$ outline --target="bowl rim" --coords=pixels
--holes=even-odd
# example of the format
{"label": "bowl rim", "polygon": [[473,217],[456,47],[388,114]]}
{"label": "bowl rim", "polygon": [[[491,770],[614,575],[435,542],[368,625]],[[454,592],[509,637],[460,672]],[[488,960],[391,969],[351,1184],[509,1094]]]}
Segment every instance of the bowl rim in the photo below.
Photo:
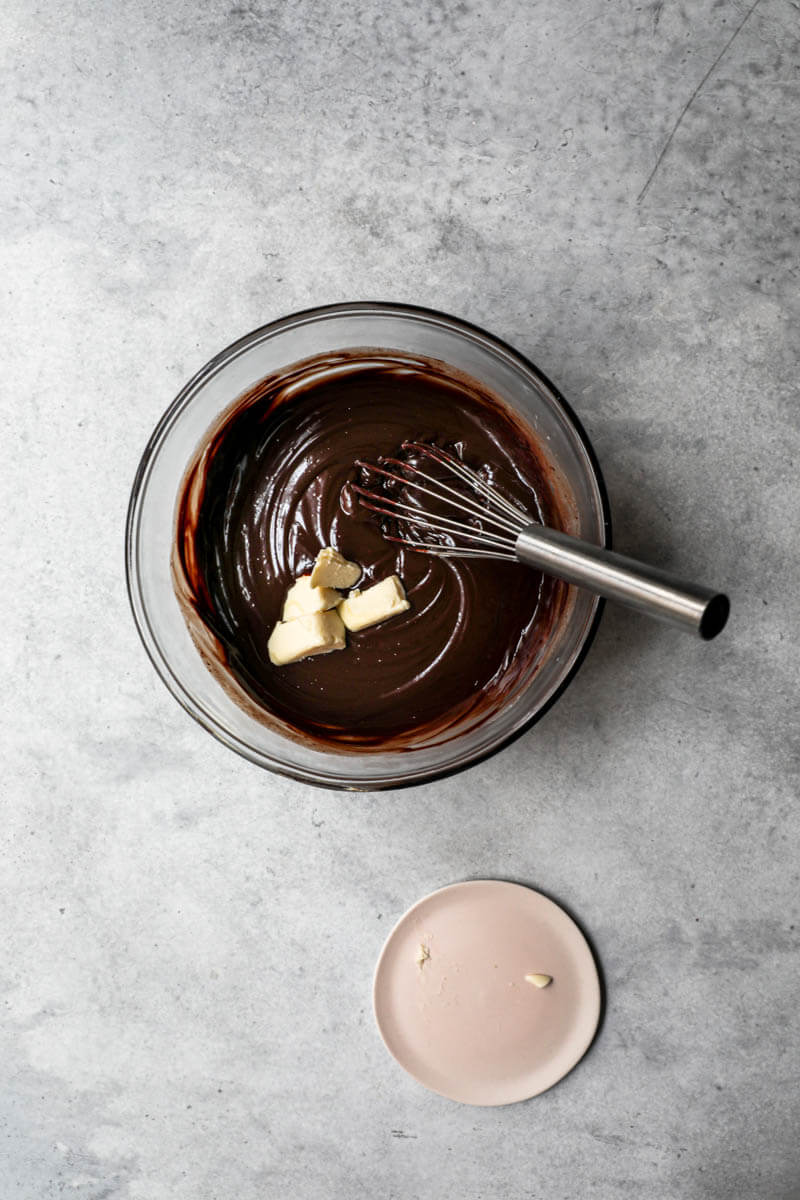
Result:
{"label": "bowl rim", "polygon": [[134,623],[146,653],[158,675],[174,699],[207,733],[257,767],[307,784],[331,790],[368,792],[414,787],[455,775],[482,763],[529,731],[553,706],[576,676],[595,638],[606,602],[598,596],[594,614],[572,663],[560,683],[533,714],[487,748],[477,750],[463,761],[439,767],[424,768],[415,775],[404,771],[398,779],[389,775],[362,783],[326,776],[325,772],[288,764],[249,746],[247,742],[223,729],[205,713],[162,655],[149,620],[138,582],[137,558],[140,510],[149,472],[165,434],[191,397],[204,382],[257,342],[293,326],[328,317],[384,313],[432,319],[486,340],[536,379],[549,392],[576,435],[590,467],[600,501],[604,547],[611,548],[612,526],[607,489],[597,456],[585,428],[563,395],[538,366],[506,341],[476,324],[438,309],[392,301],[361,300],[309,307],[265,323],[236,339],[206,362],[181,388],[158,420],[143,450],[132,483],[125,523],[125,569],[126,587]]}

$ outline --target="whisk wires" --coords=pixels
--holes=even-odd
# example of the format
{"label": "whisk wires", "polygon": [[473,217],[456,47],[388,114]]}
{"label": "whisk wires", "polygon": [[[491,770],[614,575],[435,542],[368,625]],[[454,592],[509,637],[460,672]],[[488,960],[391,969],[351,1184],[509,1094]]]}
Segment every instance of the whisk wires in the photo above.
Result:
{"label": "whisk wires", "polygon": [[424,507],[354,484],[353,490],[364,508],[394,520],[401,530],[409,525],[449,539],[445,542],[384,531],[386,539],[412,549],[445,557],[488,557],[516,561],[514,547],[518,534],[533,522],[529,514],[508,501],[458,458],[438,447],[416,442],[405,442],[400,449],[417,454],[445,468],[472,490],[472,496],[408,462],[393,458],[384,459],[381,466],[357,460],[356,465],[368,472],[424,495],[458,513],[459,517],[428,512]]}

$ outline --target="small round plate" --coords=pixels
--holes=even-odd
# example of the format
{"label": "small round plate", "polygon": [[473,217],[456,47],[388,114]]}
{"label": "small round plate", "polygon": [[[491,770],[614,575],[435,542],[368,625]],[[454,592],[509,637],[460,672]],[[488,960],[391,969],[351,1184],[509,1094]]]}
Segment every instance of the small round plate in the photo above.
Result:
{"label": "small round plate", "polygon": [[[571,918],[551,900],[526,886],[495,880],[479,880],[450,885],[420,900],[401,918],[388,937],[377,964],[373,994],[376,1022],[387,1048],[405,1070],[426,1087],[453,1100],[472,1105],[497,1106],[527,1099],[553,1086],[577,1064],[592,1042],[599,1021],[601,997],[597,969],[586,939]],[[552,981],[543,988],[526,979],[526,975],[549,975]]]}

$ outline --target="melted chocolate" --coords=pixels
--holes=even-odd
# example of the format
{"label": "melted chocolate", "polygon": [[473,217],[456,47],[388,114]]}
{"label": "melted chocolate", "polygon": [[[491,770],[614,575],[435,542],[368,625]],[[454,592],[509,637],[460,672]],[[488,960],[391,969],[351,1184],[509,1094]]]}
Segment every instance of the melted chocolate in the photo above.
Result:
{"label": "melted chocolate", "polygon": [[[251,713],[297,736],[341,750],[395,749],[451,736],[459,722],[483,720],[534,671],[566,597],[566,585],[524,567],[500,561],[443,559],[399,548],[385,540],[376,518],[356,505],[347,485],[357,480],[356,459],[374,463],[409,439],[452,447],[502,491],[548,525],[565,525],[544,454],[531,433],[477,382],[436,361],[409,358],[397,352],[367,349],[305,361],[266,379],[234,403],[207,436],[186,472],[178,502],[173,573],[176,590],[196,642],[209,665]],[[329,544],[364,568],[361,588],[397,572],[412,604],[411,611],[348,637],[347,649],[278,668],[268,661],[267,639],[293,580],[310,570],[319,550]]]}

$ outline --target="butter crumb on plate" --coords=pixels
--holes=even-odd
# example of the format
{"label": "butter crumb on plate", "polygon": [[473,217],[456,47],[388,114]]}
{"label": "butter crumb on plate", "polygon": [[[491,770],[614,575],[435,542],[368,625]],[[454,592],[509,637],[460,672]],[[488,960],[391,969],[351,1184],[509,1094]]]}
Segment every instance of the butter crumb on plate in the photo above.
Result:
{"label": "butter crumb on plate", "polygon": [[552,981],[552,977],[546,974],[533,973],[524,975],[525,981],[540,989],[548,986]]}

